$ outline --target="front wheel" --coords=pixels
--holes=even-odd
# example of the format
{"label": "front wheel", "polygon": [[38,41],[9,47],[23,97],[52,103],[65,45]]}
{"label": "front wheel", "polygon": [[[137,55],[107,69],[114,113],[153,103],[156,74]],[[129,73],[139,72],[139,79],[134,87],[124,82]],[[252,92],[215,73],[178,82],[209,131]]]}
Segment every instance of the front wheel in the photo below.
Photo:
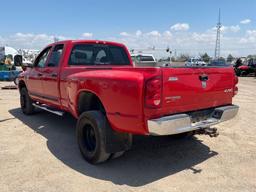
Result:
{"label": "front wheel", "polygon": [[20,105],[23,113],[27,115],[29,115],[33,114],[35,110],[34,109],[33,102],[29,95],[28,96],[28,92],[26,88],[24,86],[22,89],[21,87],[20,94]]}
{"label": "front wheel", "polygon": [[105,116],[99,111],[88,111],[81,114],[78,120],[76,128],[76,132],[79,148],[85,160],[92,164],[95,164],[103,162],[109,159],[110,158],[110,154],[106,152],[106,141],[105,143],[106,132],[107,120]]}

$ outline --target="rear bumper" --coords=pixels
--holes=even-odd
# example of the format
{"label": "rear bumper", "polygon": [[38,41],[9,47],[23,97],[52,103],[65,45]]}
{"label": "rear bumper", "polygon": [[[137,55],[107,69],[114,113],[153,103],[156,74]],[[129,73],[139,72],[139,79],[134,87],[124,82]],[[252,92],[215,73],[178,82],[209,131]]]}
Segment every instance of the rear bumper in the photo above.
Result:
{"label": "rear bumper", "polygon": [[149,133],[151,135],[171,135],[196,130],[201,128],[205,128],[231,119],[235,117],[238,112],[239,108],[238,106],[234,105],[230,105],[226,106],[220,107],[214,109],[214,111],[210,116],[210,117],[205,120],[194,123],[192,123],[190,116],[187,114],[179,114],[167,116],[156,119],[152,119],[147,121]]}

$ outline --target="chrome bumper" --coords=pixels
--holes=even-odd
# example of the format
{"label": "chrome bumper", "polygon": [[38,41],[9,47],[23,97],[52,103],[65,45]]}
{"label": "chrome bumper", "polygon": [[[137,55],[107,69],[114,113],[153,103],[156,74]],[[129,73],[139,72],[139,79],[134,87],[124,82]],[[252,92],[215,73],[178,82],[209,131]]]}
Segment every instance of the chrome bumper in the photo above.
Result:
{"label": "chrome bumper", "polygon": [[147,125],[148,123],[148,128],[150,136],[151,135],[171,135],[196,130],[201,128],[205,128],[234,118],[238,112],[239,108],[238,106],[234,105],[229,105],[227,106],[219,107],[214,109],[214,111],[208,119],[194,123],[192,123],[190,116],[187,114],[180,114],[167,116],[156,119],[148,120]]}

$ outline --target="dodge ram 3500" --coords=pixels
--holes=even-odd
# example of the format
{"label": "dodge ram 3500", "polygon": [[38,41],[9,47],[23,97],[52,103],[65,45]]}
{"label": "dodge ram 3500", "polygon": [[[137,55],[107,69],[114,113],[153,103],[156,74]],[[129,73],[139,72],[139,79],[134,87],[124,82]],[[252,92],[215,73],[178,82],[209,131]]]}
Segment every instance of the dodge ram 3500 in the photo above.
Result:
{"label": "dodge ram 3500", "polygon": [[48,45],[38,56],[32,66],[27,67],[19,76],[18,86],[20,94],[20,102],[23,113],[29,115],[33,113],[37,107],[59,115],[69,112],[77,119],[76,130],[78,145],[83,156],[89,163],[96,164],[121,155],[131,147],[133,134],[148,135],[171,135],[191,132],[197,130],[204,130],[215,124],[234,118],[238,111],[238,106],[232,104],[232,98],[236,95],[238,90],[237,86],[238,80],[231,66],[203,66],[174,68],[170,67],[134,67],[128,49],[122,44],[111,42],[91,40],[67,40]]}

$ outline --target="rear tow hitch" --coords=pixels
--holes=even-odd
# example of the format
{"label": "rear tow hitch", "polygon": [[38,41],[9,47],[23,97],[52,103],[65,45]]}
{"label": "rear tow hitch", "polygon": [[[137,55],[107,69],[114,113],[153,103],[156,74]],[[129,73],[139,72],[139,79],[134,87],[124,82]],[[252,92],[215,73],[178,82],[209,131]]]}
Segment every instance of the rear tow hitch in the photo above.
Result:
{"label": "rear tow hitch", "polygon": [[206,128],[202,128],[196,131],[195,133],[201,135],[209,135],[211,137],[217,137],[219,135],[219,131],[218,133],[217,128],[212,128],[208,127]]}

